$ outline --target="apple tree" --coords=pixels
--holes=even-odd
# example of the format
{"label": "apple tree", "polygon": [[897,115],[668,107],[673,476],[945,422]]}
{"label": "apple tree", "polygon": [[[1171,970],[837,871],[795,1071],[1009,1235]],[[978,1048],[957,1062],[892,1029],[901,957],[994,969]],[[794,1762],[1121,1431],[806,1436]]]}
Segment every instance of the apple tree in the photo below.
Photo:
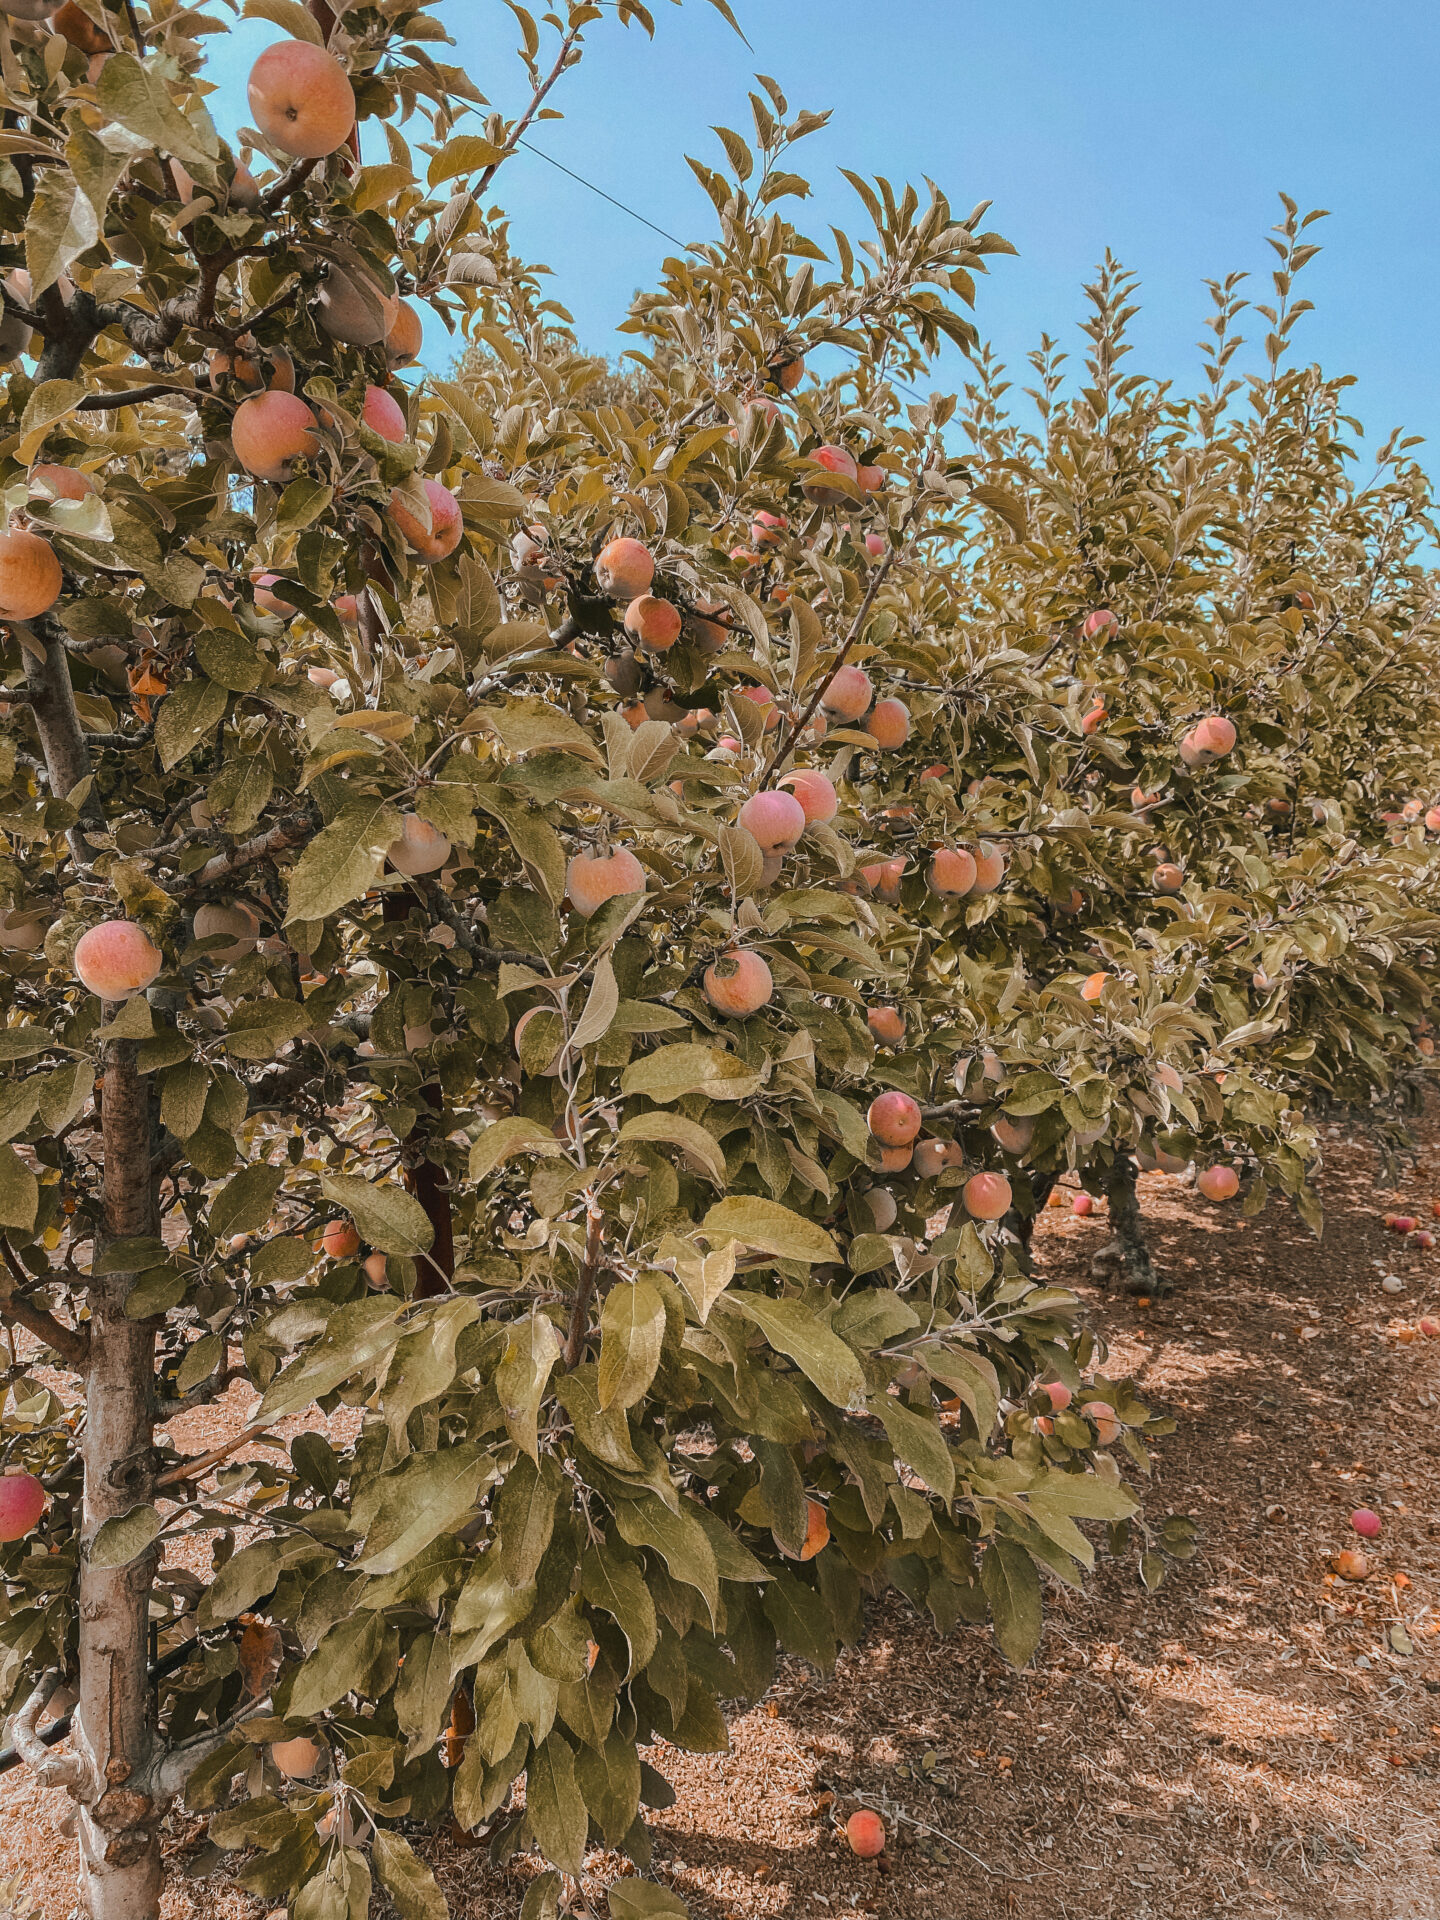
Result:
{"label": "apple tree", "polygon": [[[520,22],[530,102],[517,120],[486,114],[425,6],[248,1],[287,35],[256,62],[238,148],[209,119],[204,54],[224,24],[193,9],[8,0],[0,26],[0,192],[7,198],[0,600],[5,636],[0,1315],[12,1338],[1,1499],[3,1693],[24,1763],[75,1802],[84,1905],[99,1920],[157,1911],[162,1823],[178,1795],[247,1859],[243,1884],[310,1917],[366,1913],[374,1873],[407,1916],[439,1912],[439,1894],[407,1836],[449,1819],[578,1877],[592,1840],[649,1857],[643,1811],[669,1793],[642,1748],[724,1744],[720,1700],[763,1690],[780,1647],[826,1667],[861,1632],[863,1597],[894,1586],[942,1624],[990,1618],[1008,1656],[1027,1659],[1041,1631],[1041,1568],[1073,1582],[1095,1557],[1077,1520],[1108,1521],[1121,1545],[1135,1507],[1111,1448],[1143,1467],[1152,1418],[1078,1325],[1071,1296],[1034,1284],[1015,1218],[1033,1209],[1032,1177],[989,1130],[1001,1107],[1069,1129],[1094,1096],[1037,1097],[1075,1013],[1003,940],[1049,913],[1093,826],[1009,723],[1051,709],[1048,630],[983,647],[952,569],[960,517],[1015,509],[946,448],[954,401],[896,402],[945,339],[974,347],[968,304],[999,239],[941,197],[855,181],[874,237],[826,253],[787,222],[790,148],[817,124],[762,81],[754,146],[727,132],[728,175],[702,170],[723,230],[635,310],[643,358],[620,384],[581,356],[486,192],[601,9]],[[1004,740],[1040,791],[974,848],[976,761]],[[469,342],[463,378],[397,379],[421,347],[421,301]],[[223,1438],[186,1454],[170,1423],[224,1398]],[[73,1699],[70,1748],[52,1751],[41,1721]],[[1157,1531],[1143,1569],[1189,1544],[1184,1524]],[[804,355],[831,349],[850,371],[808,380]]]}

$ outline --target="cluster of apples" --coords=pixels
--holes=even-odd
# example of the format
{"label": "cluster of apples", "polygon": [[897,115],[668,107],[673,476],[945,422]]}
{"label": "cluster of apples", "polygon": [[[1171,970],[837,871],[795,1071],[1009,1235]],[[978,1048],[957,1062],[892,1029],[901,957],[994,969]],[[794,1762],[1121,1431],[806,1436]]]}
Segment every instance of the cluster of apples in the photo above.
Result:
{"label": "cluster of apples", "polygon": [[[1036,1430],[1047,1437],[1054,1433],[1053,1416],[1069,1408],[1073,1400],[1073,1393],[1062,1381],[1039,1382],[1032,1390],[1031,1406],[1035,1413]],[[1096,1444],[1103,1448],[1113,1445],[1123,1430],[1121,1422],[1113,1406],[1100,1398],[1085,1400],[1079,1410],[1096,1428]]]}
{"label": "cluster of apples", "polygon": [[[1417,1216],[1409,1213],[1391,1212],[1384,1215],[1384,1225],[1387,1230],[1406,1238],[1408,1243],[1412,1247],[1427,1251],[1433,1249],[1437,1243],[1436,1236],[1431,1230],[1421,1227]],[[1440,1200],[1431,1202],[1431,1216],[1440,1222]]]}
{"label": "cluster of apples", "polygon": [[[894,1172],[912,1169],[922,1178],[933,1178],[946,1168],[964,1165],[965,1154],[957,1142],[935,1138],[919,1139],[924,1118],[920,1106],[911,1096],[893,1088],[877,1096],[867,1109],[867,1125],[878,1150],[882,1171]],[[962,1189],[962,1201],[973,1220],[999,1221],[1011,1207],[1012,1191],[1009,1180],[999,1172],[982,1171],[972,1175]]]}
{"label": "cluster of apples", "polygon": [[[315,1248],[329,1259],[343,1261],[355,1258],[360,1252],[362,1243],[354,1225],[348,1219],[336,1218],[328,1221]],[[387,1257],[382,1251],[369,1253],[361,1264],[372,1289],[382,1289],[387,1285],[388,1268]]]}
{"label": "cluster of apples", "polygon": [[[357,118],[350,77],[339,60],[325,48],[297,40],[281,40],[262,52],[248,76],[248,100],[256,127],[272,148],[295,159],[312,162],[330,156],[351,140]],[[271,353],[268,384],[263,358],[252,342],[241,341],[233,352],[212,357],[212,379],[230,378],[243,388],[258,388],[235,409],[230,440],[238,462],[256,479],[282,486],[291,478],[297,461],[318,455],[320,418],[294,388],[294,371],[284,350]],[[390,371],[412,363],[420,351],[423,330],[417,312],[397,295],[370,284],[359,268],[331,268],[317,293],[316,323],[331,340],[360,347],[382,347]],[[398,488],[391,495],[390,516],[421,564],[432,565],[454,552],[464,532],[459,502],[440,481],[422,479],[429,521]],[[391,443],[403,442],[409,429],[404,410],[383,386],[369,385],[361,403],[363,425]]]}

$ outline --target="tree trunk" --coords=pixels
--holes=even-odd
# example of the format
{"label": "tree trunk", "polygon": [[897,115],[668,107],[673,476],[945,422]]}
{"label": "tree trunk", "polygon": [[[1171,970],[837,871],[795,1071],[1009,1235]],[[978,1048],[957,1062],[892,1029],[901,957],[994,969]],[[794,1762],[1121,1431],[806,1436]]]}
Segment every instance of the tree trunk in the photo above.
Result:
{"label": "tree trunk", "polygon": [[[433,1127],[418,1119],[405,1140],[401,1171],[404,1186],[420,1203],[435,1234],[428,1256],[421,1256],[417,1262],[415,1298],[439,1297],[451,1291],[455,1264],[453,1221],[448,1173],[427,1158],[426,1149]],[[392,925],[408,919],[414,900],[408,891],[386,891],[382,904],[382,920]],[[421,1088],[421,1097],[443,1120],[444,1104],[441,1089],[432,1083]]]}
{"label": "tree trunk", "polygon": [[[162,1887],[159,1830],[164,1804],[137,1788],[152,1757],[155,1736],[147,1665],[148,1601],[160,1553],[154,1548],[124,1567],[98,1569],[89,1564],[89,1547],[102,1524],[153,1498],[154,1323],[126,1318],[125,1305],[136,1275],[116,1273],[93,1278],[89,1287],[90,1353],[82,1450],[84,1471],[79,1637],[80,1694],[73,1738],[88,1776],[78,1790],[81,1893],[91,1920],[154,1920]],[[121,1239],[156,1234],[157,1212],[153,1181],[149,1082],[138,1074],[136,1042],[114,1041],[108,1044],[102,1089],[104,1165],[104,1229],[95,1250]]]}
{"label": "tree trunk", "polygon": [[[28,688],[32,694],[31,709],[39,735],[52,794],[63,799],[92,771],[91,760],[75,701],[67,652],[57,626],[48,620],[34,623],[41,631],[25,628],[31,644],[21,643]],[[93,851],[79,826],[67,835],[74,859],[83,867],[89,864]],[[31,651],[32,646],[43,647],[43,659]],[[104,819],[91,809],[91,818]]]}
{"label": "tree trunk", "polygon": [[1123,1151],[1116,1154],[1107,1177],[1107,1196],[1113,1239],[1095,1255],[1094,1266],[1118,1272],[1127,1291],[1136,1295],[1153,1294],[1161,1289],[1162,1283],[1155,1273],[1143,1232],[1143,1222],[1136,1191],[1137,1169],[1131,1156]]}
{"label": "tree trunk", "polygon": [[1002,1225],[1013,1233],[1024,1252],[1024,1271],[1031,1271],[1029,1260],[1033,1238],[1039,1215],[1046,1208],[1051,1193],[1057,1183],[1057,1175],[1038,1173],[1031,1176],[1030,1183],[1032,1203],[1032,1210],[1025,1214],[1014,1208],[1005,1215]]}

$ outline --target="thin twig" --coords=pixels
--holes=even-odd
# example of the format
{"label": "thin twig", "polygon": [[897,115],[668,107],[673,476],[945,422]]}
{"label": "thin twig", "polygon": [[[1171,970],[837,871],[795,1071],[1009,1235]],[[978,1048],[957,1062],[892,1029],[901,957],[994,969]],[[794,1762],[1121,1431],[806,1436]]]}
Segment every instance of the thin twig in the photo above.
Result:
{"label": "thin twig", "polygon": [[538,88],[527,108],[513,128],[508,142],[498,158],[483,171],[473,191],[477,195],[486,191],[503,161],[512,154],[550,91],[565,69],[572,49],[579,36],[579,28],[572,28],[562,40],[558,57],[549,75]]}
{"label": "thin twig", "polygon": [[[775,770],[786,759],[816,711],[859,637],[880,588],[887,577],[899,550],[893,545],[874,575],[844,643],[827,677],[821,681],[805,710],[776,749],[760,775],[758,785],[763,789]],[[907,531],[919,507],[918,499],[908,511],[900,530],[902,535]]]}
{"label": "thin twig", "polygon": [[158,1476],[154,1484],[157,1490],[181,1484],[206,1472],[212,1467],[219,1464],[258,1433],[265,1430],[262,1424],[248,1425],[228,1440],[204,1453],[186,1460]]}
{"label": "thin twig", "polygon": [[596,1197],[592,1194],[589,1205],[586,1245],[568,1331],[564,1355],[566,1367],[576,1367],[583,1347],[589,1308],[599,1267],[603,1228],[603,1216]]}

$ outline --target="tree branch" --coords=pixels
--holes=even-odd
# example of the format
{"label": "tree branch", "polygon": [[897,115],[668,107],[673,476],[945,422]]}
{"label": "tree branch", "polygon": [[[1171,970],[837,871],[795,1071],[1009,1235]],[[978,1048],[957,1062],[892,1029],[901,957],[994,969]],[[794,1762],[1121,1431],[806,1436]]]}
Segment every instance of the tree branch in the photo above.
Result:
{"label": "tree branch", "polygon": [[312,822],[305,816],[287,816],[270,829],[213,858],[195,875],[185,891],[192,893],[215,882],[242,867],[251,865],[301,842],[311,830]]}
{"label": "tree branch", "polygon": [[551,89],[564,71],[575,43],[579,37],[579,29],[571,29],[562,41],[557,59],[549,75],[536,90],[529,105],[515,125],[501,155],[484,170],[472,192],[477,195],[486,191],[503,161],[513,153]]}
{"label": "tree branch", "polygon": [[[893,564],[899,549],[893,545],[873,577],[839,654],[826,677],[820,683],[805,710],[775,750],[759,777],[758,787],[765,787],[776,768],[783,764],[816,711],[825,693],[845,663],[862,630],[877,595]],[[900,529],[902,535],[907,531],[919,508],[918,499],[908,511]]]}
{"label": "tree branch", "polygon": [[228,1743],[236,1731],[245,1721],[269,1710],[271,1703],[269,1693],[248,1704],[215,1729],[200,1733],[161,1753],[146,1771],[144,1778],[147,1790],[162,1805],[175,1797],[198,1766]]}
{"label": "tree branch", "polygon": [[[153,384],[116,393],[90,395],[79,403],[75,411],[94,412],[112,411],[165,397],[177,397],[195,401],[202,396],[194,389],[161,384]],[[206,399],[219,397],[206,394]]]}
{"label": "tree branch", "polygon": [[190,1458],[159,1475],[154,1484],[157,1490],[181,1484],[202,1474],[225,1460],[231,1454],[247,1443],[258,1433],[264,1430],[263,1426],[252,1425],[244,1428],[228,1440],[202,1454]]}
{"label": "tree branch", "polygon": [[[58,623],[47,618],[33,623],[40,631],[29,636],[43,647],[43,656],[38,658],[27,644],[23,649],[27,685],[52,793],[62,800],[92,772],[90,752],[76,705],[63,632]],[[70,830],[71,849],[80,865],[89,867],[92,850],[78,829]]]}
{"label": "tree branch", "polygon": [[45,1788],[66,1788],[76,1791],[86,1783],[87,1769],[81,1753],[54,1754],[47,1747],[37,1729],[38,1718],[58,1686],[60,1675],[54,1671],[43,1676],[30,1696],[13,1718],[11,1731],[13,1745],[36,1785]]}
{"label": "tree branch", "polygon": [[[0,1318],[24,1329],[56,1352],[76,1371],[83,1372],[89,1358],[89,1341],[87,1333],[66,1326],[49,1312],[12,1293],[0,1291]],[[28,1286],[33,1278],[20,1267],[7,1241],[0,1240],[0,1252],[11,1275],[20,1286]]]}

